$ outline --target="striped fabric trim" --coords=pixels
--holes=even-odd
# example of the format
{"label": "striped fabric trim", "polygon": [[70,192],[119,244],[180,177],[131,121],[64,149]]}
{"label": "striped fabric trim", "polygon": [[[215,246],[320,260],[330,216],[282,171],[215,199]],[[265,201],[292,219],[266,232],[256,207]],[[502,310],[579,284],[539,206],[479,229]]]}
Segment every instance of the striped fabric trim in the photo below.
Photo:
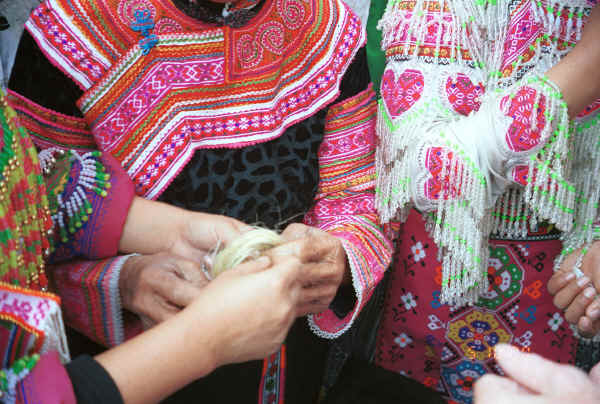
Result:
{"label": "striped fabric trim", "polygon": [[349,328],[372,293],[390,263],[393,249],[389,231],[384,232],[375,210],[374,202],[375,154],[375,126],[377,105],[374,90],[370,87],[363,92],[330,108],[326,120],[325,135],[319,151],[320,167],[320,178],[319,191],[316,204],[305,218],[305,223],[326,231],[342,240],[352,274],[352,279],[357,298],[356,306],[345,318],[339,319],[331,310],[309,317],[309,325],[316,334],[325,338],[336,338]]}
{"label": "striped fabric trim", "polygon": [[261,379],[259,387],[259,391],[258,404],[283,404],[285,400],[285,383],[286,361],[286,347],[284,344],[278,352],[265,359],[264,359]]}
{"label": "striped fabric trim", "polygon": [[15,92],[9,90],[7,93],[7,101],[19,115],[21,123],[28,131],[34,143],[38,148],[43,149],[51,147],[57,147],[65,149],[88,150],[97,149],[92,134],[84,119],[65,115],[43,107],[26,98]]}
{"label": "striped fabric trim", "polygon": [[57,291],[63,302],[64,316],[67,324],[97,342],[108,347],[116,346],[124,341],[125,335],[122,309],[119,290],[119,277],[122,266],[130,256],[126,255],[98,261],[77,261],[53,267],[52,271]]}

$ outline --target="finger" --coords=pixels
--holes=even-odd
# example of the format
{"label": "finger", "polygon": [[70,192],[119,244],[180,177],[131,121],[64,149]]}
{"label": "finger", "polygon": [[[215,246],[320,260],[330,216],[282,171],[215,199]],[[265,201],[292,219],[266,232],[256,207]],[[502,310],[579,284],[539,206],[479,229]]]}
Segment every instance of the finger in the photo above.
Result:
{"label": "finger", "polygon": [[236,274],[243,275],[247,275],[263,271],[271,266],[271,261],[270,257],[266,256],[262,256],[254,260],[247,261],[239,265],[231,270],[230,272],[235,271]]}
{"label": "finger", "polygon": [[312,314],[319,314],[324,312],[328,310],[330,306],[317,302],[309,304],[305,304],[298,306],[297,311],[297,317],[301,317]]}
{"label": "finger", "polygon": [[170,318],[180,311],[177,307],[167,302],[160,296],[155,295],[148,299],[147,298],[147,303],[143,305],[143,307],[138,313],[142,321],[142,325],[144,326],[157,324]]}
{"label": "finger", "polygon": [[[568,307],[565,313],[565,318],[568,322],[572,324],[576,324],[585,314],[588,306],[592,303],[595,297],[596,293],[595,288],[591,286],[587,286],[583,291],[578,294]],[[591,321],[590,326],[591,328]]]}
{"label": "finger", "polygon": [[197,287],[201,287],[205,286],[208,282],[208,280],[202,269],[201,265],[189,260],[183,259],[179,259],[176,263],[175,273],[182,279]]}
{"label": "finger", "polygon": [[585,316],[580,318],[576,324],[577,324],[578,331],[581,336],[588,338],[593,335],[592,334],[592,321],[587,317]]}
{"label": "finger", "polygon": [[271,250],[269,255],[273,257],[293,255],[297,257],[303,262],[318,262],[332,256],[332,259],[337,256],[333,254],[339,254],[338,241],[334,237],[327,235],[308,235],[305,237],[285,243]]}
{"label": "finger", "polygon": [[566,286],[569,282],[575,278],[575,274],[571,271],[565,271],[567,272],[560,271],[553,275],[549,281],[547,287],[549,292],[553,295],[555,295]]}
{"label": "finger", "polygon": [[[505,344],[501,344],[496,347],[496,360],[510,378],[527,388],[536,393],[544,393],[561,395],[571,393],[575,393],[585,381],[586,377],[582,372],[573,367],[561,365],[547,360],[536,354],[524,353],[513,347]],[[565,380],[570,380],[566,384]]]}
{"label": "finger", "polygon": [[308,236],[313,228],[299,223],[293,223],[288,225],[285,230],[281,234],[282,238],[287,241],[292,241],[304,238]]}
{"label": "finger", "polygon": [[321,284],[309,287],[303,287],[300,292],[299,300],[301,304],[318,304],[325,305],[327,308],[335,296],[338,289],[337,285],[327,284]]}
{"label": "finger", "polygon": [[593,302],[589,305],[586,311],[586,315],[590,320],[594,322],[600,319],[600,298],[596,297]]}
{"label": "finger", "polygon": [[553,301],[556,307],[564,310],[570,305],[577,296],[590,282],[590,280],[586,275],[576,280],[573,280],[565,287],[556,294]]}
{"label": "finger", "polygon": [[165,302],[178,308],[182,308],[187,306],[200,295],[202,288],[192,284],[191,283],[176,276],[173,276],[171,280],[167,282],[162,282],[156,285],[155,288],[157,293]]}
{"label": "finger", "polygon": [[303,270],[301,276],[302,283],[305,288],[310,288],[322,285],[331,285],[338,289],[343,277],[345,268],[337,264],[326,262],[324,263],[312,263],[304,264]]}
{"label": "finger", "polygon": [[519,388],[518,383],[506,378],[490,374],[486,374],[477,381],[474,386],[474,398],[475,404],[505,404],[514,403],[514,400],[518,398],[519,394]]}
{"label": "finger", "polygon": [[226,245],[236,238],[240,237],[240,235],[244,233],[253,229],[253,227],[246,224],[238,220],[232,218],[228,218],[227,224],[217,224],[218,231],[216,231],[216,240]]}
{"label": "finger", "polygon": [[591,320],[588,316],[584,316],[577,322],[578,331],[580,335],[586,338],[591,338],[597,335],[600,331],[600,320]]}
{"label": "finger", "polygon": [[584,273],[592,278],[592,282],[596,290],[600,291],[600,243],[596,242],[589,247],[589,250],[585,256],[582,265],[582,270]]}

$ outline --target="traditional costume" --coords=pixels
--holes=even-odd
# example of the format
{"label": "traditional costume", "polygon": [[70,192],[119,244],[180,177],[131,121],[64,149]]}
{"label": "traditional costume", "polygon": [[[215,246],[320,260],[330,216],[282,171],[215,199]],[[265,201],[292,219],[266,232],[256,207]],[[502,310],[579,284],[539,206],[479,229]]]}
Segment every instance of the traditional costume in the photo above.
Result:
{"label": "traditional costume", "polygon": [[382,77],[378,128],[377,171],[377,206],[384,222],[398,220],[403,223],[377,344],[376,363],[436,388],[458,403],[472,403],[474,381],[487,372],[502,372],[495,363],[493,349],[497,343],[508,343],[561,362],[576,363],[577,354],[582,347],[545,288],[553,273],[553,261],[594,240],[600,193],[596,177],[600,167],[598,116],[600,101],[588,107],[571,123],[559,89],[543,75],[579,41],[583,28],[594,2],[581,0],[559,1],[502,0],[498,1],[393,1],[389,1],[380,24],[387,64]]}
{"label": "traditional costume", "polygon": [[[231,7],[203,1],[165,0],[47,0],[31,14],[10,84],[19,109],[41,148],[56,144],[84,148],[98,148],[113,155],[131,176],[138,195],[195,210],[222,214],[273,228],[292,221],[302,221],[340,238],[347,253],[354,288],[341,288],[333,310],[309,317],[309,326],[319,337],[334,338],[345,332],[352,324],[390,262],[392,245],[380,226],[374,209],[375,95],[369,84],[364,49],[365,36],[358,17],[340,0],[269,0],[237,2]],[[287,348],[263,362],[227,367],[204,379],[198,392],[206,401],[256,400],[270,403],[282,401],[285,379],[288,402],[311,402],[320,383],[324,345],[309,332],[304,320],[293,328]],[[136,325],[119,307],[118,272],[111,260],[96,262],[81,262],[56,269],[56,281],[67,306],[67,323],[108,346],[120,343]],[[59,132],[46,129],[41,111],[49,112],[38,104],[72,116]],[[31,77],[52,77],[41,86],[31,84]],[[68,311],[77,305],[86,310]]]}
{"label": "traditional costume", "polygon": [[[101,157],[99,152],[82,153],[48,148],[38,156],[29,134],[20,126],[15,111],[7,106],[4,95],[0,92],[0,336],[1,369],[0,374],[0,400],[4,403],[74,403],[91,396],[101,397],[107,402],[122,402],[118,389],[106,371],[90,357],[79,358],[64,366],[69,360],[69,352],[63,326],[59,297],[49,292],[46,274],[46,263],[82,256],[99,258],[115,254],[134,193],[132,183],[115,160],[108,155]],[[82,379],[95,381],[80,383]]]}

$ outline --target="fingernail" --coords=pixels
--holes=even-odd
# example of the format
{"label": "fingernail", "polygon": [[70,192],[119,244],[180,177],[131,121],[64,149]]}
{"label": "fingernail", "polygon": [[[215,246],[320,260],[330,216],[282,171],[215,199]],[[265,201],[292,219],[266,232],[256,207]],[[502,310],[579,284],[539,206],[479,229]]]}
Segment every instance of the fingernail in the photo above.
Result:
{"label": "fingernail", "polygon": [[587,316],[595,320],[596,319],[600,316],[600,301],[596,298],[588,307],[587,312]]}
{"label": "fingernail", "polygon": [[586,276],[584,276],[577,280],[577,284],[579,287],[583,287],[589,283],[590,281],[590,279]]}
{"label": "fingernail", "polygon": [[595,296],[596,292],[594,288],[590,287],[585,289],[584,294],[586,298],[591,298]]}
{"label": "fingernail", "polygon": [[589,330],[591,326],[591,322],[587,317],[583,317],[580,321],[580,327],[582,331],[589,331]]}
{"label": "fingernail", "polygon": [[569,272],[564,276],[564,280],[566,281],[570,281],[575,278],[575,273],[571,272]]}

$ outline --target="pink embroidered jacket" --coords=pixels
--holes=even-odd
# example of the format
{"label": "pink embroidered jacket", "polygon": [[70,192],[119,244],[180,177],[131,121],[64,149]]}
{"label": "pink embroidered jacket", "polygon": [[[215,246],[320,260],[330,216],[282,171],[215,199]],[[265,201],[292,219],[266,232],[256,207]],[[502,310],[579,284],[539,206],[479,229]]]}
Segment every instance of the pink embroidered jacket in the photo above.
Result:
{"label": "pink embroidered jacket", "polygon": [[[27,101],[27,124],[39,145],[66,144],[87,148],[98,146],[116,157],[133,180],[140,195],[155,199],[187,163],[192,151],[203,148],[240,147],[277,138],[289,126],[311,116],[337,98],[342,77],[365,39],[357,16],[339,0],[267,1],[254,24],[243,29],[210,29],[182,15],[167,0],[146,1],[154,23],[153,38],[131,29],[135,10],[126,8],[117,0],[74,1],[45,1],[32,15],[26,27],[48,59],[86,91],[78,103],[85,119],[63,118],[61,127],[39,120],[40,106]],[[374,207],[375,98],[371,88],[328,109],[325,138],[318,153],[321,176],[318,195],[304,222],[320,228],[342,239],[348,258],[357,299],[355,307],[341,320],[331,310],[308,319],[314,331],[322,337],[335,338],[348,329],[370,296],[391,260],[392,242],[379,223]],[[123,314],[119,299],[118,282],[119,272],[126,256],[95,261],[78,261],[55,268],[54,276],[64,302],[67,323],[99,342],[111,347],[139,331],[139,320]],[[174,76],[165,81],[163,76],[151,76],[156,72],[175,72],[167,60],[184,48],[195,65],[207,64],[206,74],[188,71],[190,81],[178,82],[183,76]],[[259,38],[268,20],[282,34],[281,43],[265,44],[254,57],[249,51],[247,38]],[[153,93],[144,99],[142,89]],[[254,82],[246,71],[256,75]],[[191,99],[185,94],[200,94]]]}

